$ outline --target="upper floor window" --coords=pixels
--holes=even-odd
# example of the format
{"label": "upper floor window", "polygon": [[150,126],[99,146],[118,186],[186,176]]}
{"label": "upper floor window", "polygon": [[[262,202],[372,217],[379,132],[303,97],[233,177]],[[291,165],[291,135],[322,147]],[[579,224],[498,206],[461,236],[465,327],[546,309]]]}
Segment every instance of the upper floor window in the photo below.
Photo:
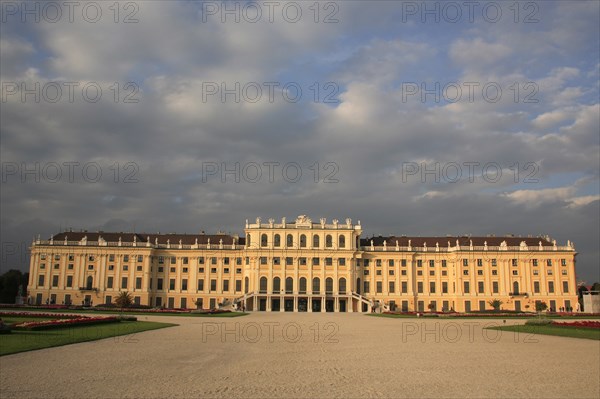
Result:
{"label": "upper floor window", "polygon": [[320,245],[320,241],[319,236],[315,234],[314,236],[313,234],[313,246],[314,248],[318,248]]}
{"label": "upper floor window", "polygon": [[261,237],[261,247],[266,247],[268,243],[268,239],[266,234],[262,234]]}
{"label": "upper floor window", "polygon": [[279,234],[275,234],[274,239],[274,246],[276,247],[280,247],[281,245],[281,241],[280,236]]}
{"label": "upper floor window", "polygon": [[286,241],[286,246],[289,247],[293,247],[293,238],[292,234],[287,234]]}
{"label": "upper floor window", "polygon": [[325,245],[327,248],[331,248],[332,246],[332,236],[328,234],[327,236],[326,234],[326,240]]}
{"label": "upper floor window", "polygon": [[307,244],[306,241],[306,237],[303,233],[300,237],[300,247],[304,248],[304,246],[305,248]]}
{"label": "upper floor window", "polygon": [[345,237],[344,235],[340,235],[338,240],[339,242],[339,243],[338,247],[341,248],[345,248]]}

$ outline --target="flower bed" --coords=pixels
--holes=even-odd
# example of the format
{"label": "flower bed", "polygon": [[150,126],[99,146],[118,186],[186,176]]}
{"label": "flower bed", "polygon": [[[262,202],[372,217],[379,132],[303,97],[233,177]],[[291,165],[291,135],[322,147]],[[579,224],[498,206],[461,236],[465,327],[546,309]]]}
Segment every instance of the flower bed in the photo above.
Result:
{"label": "flower bed", "polygon": [[37,321],[17,323],[12,326],[13,329],[18,330],[42,330],[75,326],[91,325],[116,322],[121,321],[116,317],[111,317],[83,317],[67,319],[61,319],[42,321]]}
{"label": "flower bed", "polygon": [[[123,312],[149,313],[189,313],[191,310],[183,309],[172,309],[152,308],[148,309],[144,308],[123,308]],[[117,312],[121,312],[121,308],[115,307],[96,307],[92,310],[104,311]]]}
{"label": "flower bed", "polygon": [[552,322],[551,325],[554,326],[564,327],[571,328],[587,328],[600,329],[600,321],[575,321],[573,322]]}
{"label": "flower bed", "polygon": [[83,315],[69,314],[46,313],[24,312],[0,312],[0,317],[20,317],[43,318],[67,319],[75,319],[84,318],[87,317]]}

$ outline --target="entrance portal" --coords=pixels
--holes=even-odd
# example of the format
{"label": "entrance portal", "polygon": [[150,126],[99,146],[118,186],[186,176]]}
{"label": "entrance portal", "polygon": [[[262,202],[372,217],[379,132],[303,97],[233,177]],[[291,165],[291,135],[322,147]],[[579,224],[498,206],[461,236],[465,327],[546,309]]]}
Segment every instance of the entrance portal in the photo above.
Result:
{"label": "entrance portal", "polygon": [[321,310],[321,300],[319,299],[312,299],[312,312],[320,312]]}

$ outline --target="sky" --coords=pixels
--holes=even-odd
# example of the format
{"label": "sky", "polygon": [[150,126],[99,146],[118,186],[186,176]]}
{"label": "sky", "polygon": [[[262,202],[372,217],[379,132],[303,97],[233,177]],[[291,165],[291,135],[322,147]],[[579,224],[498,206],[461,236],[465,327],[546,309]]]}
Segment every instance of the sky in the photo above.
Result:
{"label": "sky", "polygon": [[2,247],[1,273],[11,268],[28,270],[27,248],[35,236],[44,239],[63,230],[116,231],[243,234],[245,220],[308,217],[361,221],[364,235],[548,235],[562,245],[572,240],[577,251],[577,279],[591,284],[600,280],[600,86],[600,3],[596,1],[478,2],[309,1],[237,2],[161,1],[125,2],[2,2],[0,19],[0,154],[2,169],[0,227]]}

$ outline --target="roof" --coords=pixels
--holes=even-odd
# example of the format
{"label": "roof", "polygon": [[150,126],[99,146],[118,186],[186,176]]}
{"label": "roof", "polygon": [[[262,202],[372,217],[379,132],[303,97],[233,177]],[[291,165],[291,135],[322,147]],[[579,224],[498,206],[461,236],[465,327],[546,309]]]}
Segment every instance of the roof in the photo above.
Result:
{"label": "roof", "polygon": [[422,247],[425,243],[429,247],[435,247],[438,242],[440,247],[448,247],[448,241],[453,248],[456,244],[457,239],[461,246],[470,246],[471,242],[473,246],[484,246],[486,242],[488,246],[499,246],[505,240],[507,246],[519,246],[521,242],[525,242],[527,246],[538,246],[540,241],[544,247],[555,245],[544,237],[525,237],[511,236],[507,237],[497,236],[438,236],[425,237],[397,236],[377,236],[369,238],[361,238],[360,243],[363,247],[371,246],[371,240],[374,246],[378,247],[383,246],[383,242],[386,241],[388,246],[395,246],[397,240],[399,246],[409,247],[409,239],[411,247]]}
{"label": "roof", "polygon": [[236,238],[234,235],[218,234],[213,235],[203,234],[151,234],[143,233],[113,232],[77,232],[67,231],[53,235],[53,240],[60,241],[67,239],[67,241],[81,241],[85,236],[90,241],[98,241],[99,237],[108,242],[118,242],[120,238],[122,242],[134,242],[134,238],[139,243],[144,243],[149,242],[154,244],[158,238],[158,244],[167,244],[167,240],[171,244],[179,244],[180,240],[183,245],[191,245],[195,244],[197,239],[198,244],[206,244],[210,241],[211,244],[219,244],[221,239],[224,245],[232,245],[235,238],[237,245],[245,245],[245,237]]}

